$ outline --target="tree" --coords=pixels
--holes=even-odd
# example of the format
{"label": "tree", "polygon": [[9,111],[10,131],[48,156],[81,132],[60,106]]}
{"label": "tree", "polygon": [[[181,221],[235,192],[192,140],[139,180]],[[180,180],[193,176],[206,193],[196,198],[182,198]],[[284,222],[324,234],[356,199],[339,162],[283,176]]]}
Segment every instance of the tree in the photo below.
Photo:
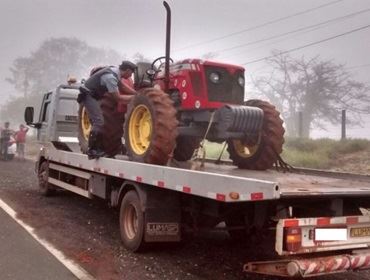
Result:
{"label": "tree", "polygon": [[360,120],[360,113],[369,113],[370,109],[370,94],[369,87],[362,83],[354,80],[346,70],[344,65],[334,63],[334,61],[322,60],[317,56],[308,60],[304,57],[296,59],[286,55],[274,52],[272,57],[267,60],[272,69],[268,76],[257,77],[257,78],[252,77],[252,81],[259,95],[265,95],[281,112],[285,122],[288,134],[292,136],[298,136],[298,112],[302,112],[303,117],[302,132],[304,137],[309,137],[310,129],[314,126],[325,128],[325,123],[337,124],[340,119],[340,110],[345,109],[352,112],[352,117],[349,121]]}
{"label": "tree", "polygon": [[[5,80],[12,84],[18,93],[24,97],[14,96],[1,109],[1,114],[4,119],[14,119],[18,122],[22,120],[24,104],[31,104],[26,102],[31,102],[35,99],[41,103],[39,95],[45,93],[58,85],[66,82],[69,75],[73,76],[79,79],[88,76],[90,69],[98,65],[117,65],[125,58],[114,50],[92,47],[80,40],[75,38],[52,38],[43,42],[39,48],[28,57],[20,57],[14,60],[12,67],[10,68],[11,76]],[[18,103],[19,105],[18,110],[16,110]]]}

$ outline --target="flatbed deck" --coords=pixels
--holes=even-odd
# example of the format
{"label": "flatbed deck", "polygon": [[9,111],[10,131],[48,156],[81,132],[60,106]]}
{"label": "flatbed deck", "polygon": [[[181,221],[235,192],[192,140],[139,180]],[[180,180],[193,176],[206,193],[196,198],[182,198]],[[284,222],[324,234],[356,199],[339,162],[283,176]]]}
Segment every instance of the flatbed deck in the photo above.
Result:
{"label": "flatbed deck", "polygon": [[[53,162],[94,172],[117,177],[182,192],[227,202],[237,202],[257,200],[269,200],[300,197],[327,197],[370,196],[370,176],[312,170],[299,169],[292,172],[285,172],[273,170],[262,171],[246,170],[239,169],[229,164],[217,164],[207,161],[204,166],[197,170],[189,170],[190,164],[181,164],[177,167],[151,165],[128,161],[126,157],[122,156],[117,159],[102,158],[98,160],[88,160],[86,155],[75,152],[62,151],[54,148],[48,150],[47,158]],[[231,192],[239,194],[239,199],[234,199],[229,196]]]}
{"label": "flatbed deck", "polygon": [[251,178],[268,181],[275,182],[279,187],[280,198],[290,197],[315,196],[370,196],[370,176],[347,173],[343,173],[308,169],[297,169],[287,172],[272,170],[261,171],[247,170],[242,170],[230,165],[222,165],[210,163],[206,163],[205,171],[217,174],[226,174],[231,176]]}

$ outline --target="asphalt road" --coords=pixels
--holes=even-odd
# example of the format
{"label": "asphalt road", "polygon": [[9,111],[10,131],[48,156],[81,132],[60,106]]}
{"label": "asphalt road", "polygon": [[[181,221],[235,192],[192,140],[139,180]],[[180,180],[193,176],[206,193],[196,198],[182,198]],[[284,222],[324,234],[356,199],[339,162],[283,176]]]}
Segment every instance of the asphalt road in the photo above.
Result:
{"label": "asphalt road", "polygon": [[[124,249],[121,244],[118,226],[118,210],[109,208],[105,202],[100,200],[90,200],[64,191],[53,197],[43,197],[38,193],[36,177],[34,173],[34,165],[31,161],[21,162],[12,162],[0,162],[0,198],[16,211],[18,218],[35,229],[37,235],[52,244],[69,258],[75,261],[97,279],[108,280],[169,279],[187,280],[222,279],[233,280],[240,279],[265,280],[282,279],[280,278],[259,276],[242,273],[242,265],[249,261],[270,259],[274,257],[273,250],[273,244],[248,242],[244,243],[238,243],[231,240],[225,232],[215,232],[195,237],[178,245],[168,245],[162,244],[153,247],[147,252],[139,254],[132,253]],[[29,255],[37,252],[37,248],[29,247],[16,240],[11,241],[20,229],[0,226],[0,236],[5,236],[10,241],[0,242],[0,263],[9,265],[9,273],[13,273],[14,267],[20,270],[28,268],[36,269],[23,274],[23,279],[57,279],[60,267],[54,268],[44,263],[44,256],[38,260]],[[370,273],[365,271],[357,273],[347,273],[322,277],[318,280],[361,280],[370,279]],[[39,267],[48,267],[53,273],[51,278],[31,278],[37,272]],[[17,279],[7,277],[3,272],[0,265],[0,279]],[[74,279],[67,276],[59,279]],[[4,220],[2,212],[0,216],[0,221]],[[28,237],[17,237],[26,240]],[[13,259],[15,264],[9,264]]]}
{"label": "asphalt road", "polygon": [[48,280],[72,280],[77,279],[73,274],[41,245],[4,211],[0,208],[0,275],[0,279],[5,280]]}

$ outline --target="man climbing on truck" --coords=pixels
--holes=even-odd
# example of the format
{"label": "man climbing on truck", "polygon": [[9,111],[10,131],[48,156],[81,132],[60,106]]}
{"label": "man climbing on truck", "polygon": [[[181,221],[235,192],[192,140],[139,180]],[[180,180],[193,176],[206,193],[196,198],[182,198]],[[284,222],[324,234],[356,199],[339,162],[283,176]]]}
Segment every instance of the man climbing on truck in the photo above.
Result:
{"label": "man climbing on truck", "polygon": [[[116,100],[125,104],[128,104],[132,98],[137,92],[121,82],[121,78],[127,79],[130,78],[136,68],[135,64],[129,61],[123,61],[118,67],[110,66],[111,67],[106,67],[92,74],[80,88],[80,93],[77,100],[80,103],[84,105],[88,114],[92,127],[89,137],[88,144],[89,147],[87,153],[89,159],[96,159],[105,155],[102,146],[102,132],[104,124],[104,118],[98,101],[102,98],[104,94],[112,94]],[[120,95],[120,91],[126,94],[124,95]]]}

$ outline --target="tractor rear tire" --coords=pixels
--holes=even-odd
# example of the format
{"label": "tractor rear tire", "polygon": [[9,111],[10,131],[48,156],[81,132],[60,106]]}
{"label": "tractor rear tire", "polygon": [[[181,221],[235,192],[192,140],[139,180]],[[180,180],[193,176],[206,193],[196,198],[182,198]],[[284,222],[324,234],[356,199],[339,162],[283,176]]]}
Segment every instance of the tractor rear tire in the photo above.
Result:
{"label": "tractor rear tire", "polygon": [[[265,101],[259,100],[250,100],[245,103],[246,106],[258,107],[264,111],[264,117],[261,134],[258,140],[251,141],[235,139],[228,139],[228,151],[231,159],[235,165],[242,169],[263,170],[271,168],[278,159],[278,155],[282,154],[282,149],[284,141],[284,136],[285,130],[283,127],[283,121],[280,117],[280,114],[273,105]],[[248,148],[248,153],[244,150]]]}
{"label": "tractor rear tire", "polygon": [[125,143],[129,159],[133,161],[161,165],[166,165],[174,150],[176,142],[178,122],[176,118],[176,110],[173,105],[173,103],[168,94],[158,89],[148,88],[140,91],[132,100],[128,106],[126,117],[124,133]]}
{"label": "tractor rear tire", "polygon": [[78,115],[78,139],[80,147],[82,153],[86,154],[88,149],[88,139],[90,132],[91,128],[91,124],[86,110],[84,106],[80,102],[79,106]]}
{"label": "tractor rear tire", "polygon": [[174,151],[174,159],[178,161],[187,161],[191,159],[193,155],[195,150],[199,147],[201,141],[202,140],[197,137],[183,136],[178,136],[176,142],[176,147]]}
{"label": "tractor rear tire", "polygon": [[121,154],[123,150],[123,146],[122,142],[124,121],[125,114],[118,111],[118,105],[113,95],[109,94],[105,94],[103,98],[100,102],[100,104],[104,119],[103,138],[103,147],[104,151],[108,157],[113,157],[118,154]]}
{"label": "tractor rear tire", "polygon": [[[103,147],[104,151],[108,157],[113,157],[118,154],[121,154],[123,149],[122,140],[123,135],[124,117],[124,113],[118,111],[117,103],[113,95],[105,94],[100,103],[101,108],[104,119],[103,136]],[[86,153],[88,149],[88,139],[91,127],[91,125],[88,119],[87,120],[88,116],[83,105],[80,104],[79,108],[78,117],[78,138],[81,150],[84,153]]]}

